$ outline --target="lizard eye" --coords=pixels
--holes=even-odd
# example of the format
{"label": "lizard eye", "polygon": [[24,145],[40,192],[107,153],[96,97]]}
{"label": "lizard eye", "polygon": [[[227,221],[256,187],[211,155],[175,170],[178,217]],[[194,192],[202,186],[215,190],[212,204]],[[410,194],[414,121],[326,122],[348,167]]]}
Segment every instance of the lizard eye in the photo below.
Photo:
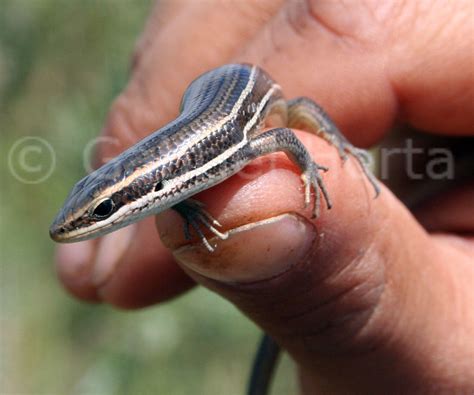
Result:
{"label": "lizard eye", "polygon": [[98,219],[105,219],[107,218],[113,213],[115,205],[112,199],[108,198],[103,200],[94,208],[92,215]]}
{"label": "lizard eye", "polygon": [[161,181],[159,182],[155,185],[154,191],[156,192],[160,191],[163,187],[163,183]]}

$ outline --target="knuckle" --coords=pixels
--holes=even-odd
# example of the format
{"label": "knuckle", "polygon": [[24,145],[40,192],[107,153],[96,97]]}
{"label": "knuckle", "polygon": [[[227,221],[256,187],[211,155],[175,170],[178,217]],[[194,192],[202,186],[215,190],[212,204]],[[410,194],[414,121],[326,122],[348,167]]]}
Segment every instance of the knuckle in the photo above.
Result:
{"label": "knuckle", "polygon": [[307,37],[312,27],[313,23],[312,19],[313,19],[312,15],[310,11],[311,7],[310,8],[309,0],[300,0],[295,2],[290,3],[287,7],[284,8],[284,14],[285,20],[290,29],[298,36],[303,37]]}
{"label": "knuckle", "polygon": [[335,0],[328,2],[323,2],[316,0],[299,0],[291,3],[284,9],[286,23],[295,34],[308,40],[313,40],[315,34],[325,34],[344,43],[352,45],[368,45],[381,40],[385,35],[387,20],[393,12],[393,1],[387,1],[382,4],[374,2],[347,3],[341,0]]}

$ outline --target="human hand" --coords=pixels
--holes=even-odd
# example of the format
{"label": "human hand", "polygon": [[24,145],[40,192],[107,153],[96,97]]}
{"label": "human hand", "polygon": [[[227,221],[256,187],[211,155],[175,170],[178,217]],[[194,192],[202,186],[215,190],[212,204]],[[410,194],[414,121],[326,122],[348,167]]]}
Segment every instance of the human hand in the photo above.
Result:
{"label": "human hand", "polygon": [[[197,281],[232,301],[292,354],[300,369],[302,385],[306,392],[379,392],[390,387],[394,391],[474,389],[474,375],[470,366],[474,356],[473,270],[474,248],[471,236],[474,228],[473,185],[437,197],[436,211],[430,206],[420,207],[422,226],[431,212],[429,234],[387,189],[374,201],[355,164],[349,161],[342,167],[333,147],[306,133],[298,134],[317,160],[331,168],[324,176],[335,207],[313,222],[303,207],[299,173],[283,156],[275,156],[271,170],[265,167],[265,159],[245,170],[258,173],[258,177],[234,177],[198,197],[228,230],[250,223],[226,241],[219,241],[219,249],[210,256],[199,245],[184,246],[181,223],[174,212],[162,213],[157,220],[162,238],[174,254],[158,243],[152,219],[110,235],[101,240],[62,246],[58,253],[59,274],[67,287],[79,297],[131,308],[157,303],[183,291]],[[393,1],[349,4],[338,1],[318,2],[247,1],[234,3],[168,2],[157,6],[138,45],[131,80],[111,109],[104,133],[117,139],[118,145],[103,144],[99,157],[108,159],[176,116],[181,95],[191,80],[201,73],[222,64],[242,61],[260,65],[281,84],[287,97],[309,96],[322,105],[349,139],[357,145],[368,146],[380,140],[397,118],[423,130],[449,135],[472,133],[473,118],[472,15],[468,2],[403,2]],[[274,220],[260,227],[251,225],[270,218]]]}

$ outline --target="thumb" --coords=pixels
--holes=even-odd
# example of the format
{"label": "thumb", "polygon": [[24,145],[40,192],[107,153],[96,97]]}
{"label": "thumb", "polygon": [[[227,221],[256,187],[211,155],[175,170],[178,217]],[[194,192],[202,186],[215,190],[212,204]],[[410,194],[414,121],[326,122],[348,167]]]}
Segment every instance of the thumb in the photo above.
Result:
{"label": "thumb", "polygon": [[[299,366],[304,384],[311,387],[315,378],[325,376],[327,390],[375,390],[391,385],[401,390],[413,390],[421,386],[451,379],[472,376],[467,367],[474,348],[459,343],[455,321],[474,322],[460,315],[465,309],[453,308],[453,301],[469,301],[469,285],[474,279],[472,267],[465,256],[427,234],[400,202],[385,187],[378,199],[373,199],[372,188],[353,159],[342,165],[334,148],[314,137],[301,133],[299,137],[312,153],[317,162],[331,169],[323,176],[333,202],[333,210],[324,210],[317,220],[310,219],[311,208],[304,208],[302,186],[297,169],[282,155],[266,157],[244,170],[247,177],[234,177],[198,197],[232,235],[226,241],[219,241],[217,250],[210,255],[199,243],[185,245],[182,229],[172,211],[156,217],[163,241],[170,246],[176,259],[193,279],[227,298],[260,326],[291,354]],[[467,263],[448,267],[444,263],[463,260]],[[248,176],[263,169],[255,178]]]}

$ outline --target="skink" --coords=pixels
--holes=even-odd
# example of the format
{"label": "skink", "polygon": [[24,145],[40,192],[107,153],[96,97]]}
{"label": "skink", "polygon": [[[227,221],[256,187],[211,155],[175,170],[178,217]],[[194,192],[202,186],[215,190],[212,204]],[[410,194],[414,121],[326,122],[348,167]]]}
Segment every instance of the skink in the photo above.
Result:
{"label": "skink", "polygon": [[[379,188],[369,169],[369,158],[365,151],[351,145],[319,106],[308,98],[299,98],[288,101],[284,99],[280,87],[260,67],[243,64],[233,64],[220,67],[204,74],[191,83],[183,96],[180,115],[172,122],[161,128],[81,180],[76,184],[50,228],[50,236],[57,242],[73,242],[97,237],[172,207],[181,214],[185,221],[185,233],[189,238],[191,228],[195,230],[208,250],[214,250],[203,231],[203,227],[223,240],[228,234],[217,229],[221,225],[208,214],[200,204],[188,198],[223,181],[239,171],[253,159],[272,152],[283,151],[301,168],[304,187],[304,202],[307,206],[311,200],[311,188],[315,190],[314,217],[319,214],[321,192],[329,209],[331,202],[320,173],[327,169],[314,162],[306,149],[289,128],[303,129],[315,133],[337,147],[342,160],[350,154],[358,161],[378,194]],[[263,132],[269,125],[275,128]]]}
{"label": "skink", "polygon": [[[223,181],[239,171],[254,158],[278,151],[284,151],[301,169],[304,188],[304,205],[310,205],[312,188],[315,193],[313,216],[319,215],[322,194],[328,208],[332,205],[321,175],[326,168],[314,162],[309,153],[290,128],[296,128],[315,133],[336,147],[343,161],[350,155],[356,159],[378,195],[379,187],[369,168],[369,157],[366,152],[351,145],[320,107],[308,98],[284,99],[280,86],[273,81],[268,74],[258,67],[245,64],[231,64],[209,71],[193,81],[184,94],[179,115],[176,119],[150,135],[78,182],[74,187],[50,229],[50,236],[57,242],[73,242],[103,235],[148,216],[173,207],[185,220],[185,234],[188,239],[192,228],[211,253],[215,248],[207,238],[206,232],[225,240],[229,234],[221,229],[219,222],[206,212],[203,206],[190,197]],[[265,389],[254,389],[266,387],[268,379],[259,382],[257,371],[253,393],[264,393]],[[267,341],[265,347],[272,349],[275,357],[275,347]]]}

